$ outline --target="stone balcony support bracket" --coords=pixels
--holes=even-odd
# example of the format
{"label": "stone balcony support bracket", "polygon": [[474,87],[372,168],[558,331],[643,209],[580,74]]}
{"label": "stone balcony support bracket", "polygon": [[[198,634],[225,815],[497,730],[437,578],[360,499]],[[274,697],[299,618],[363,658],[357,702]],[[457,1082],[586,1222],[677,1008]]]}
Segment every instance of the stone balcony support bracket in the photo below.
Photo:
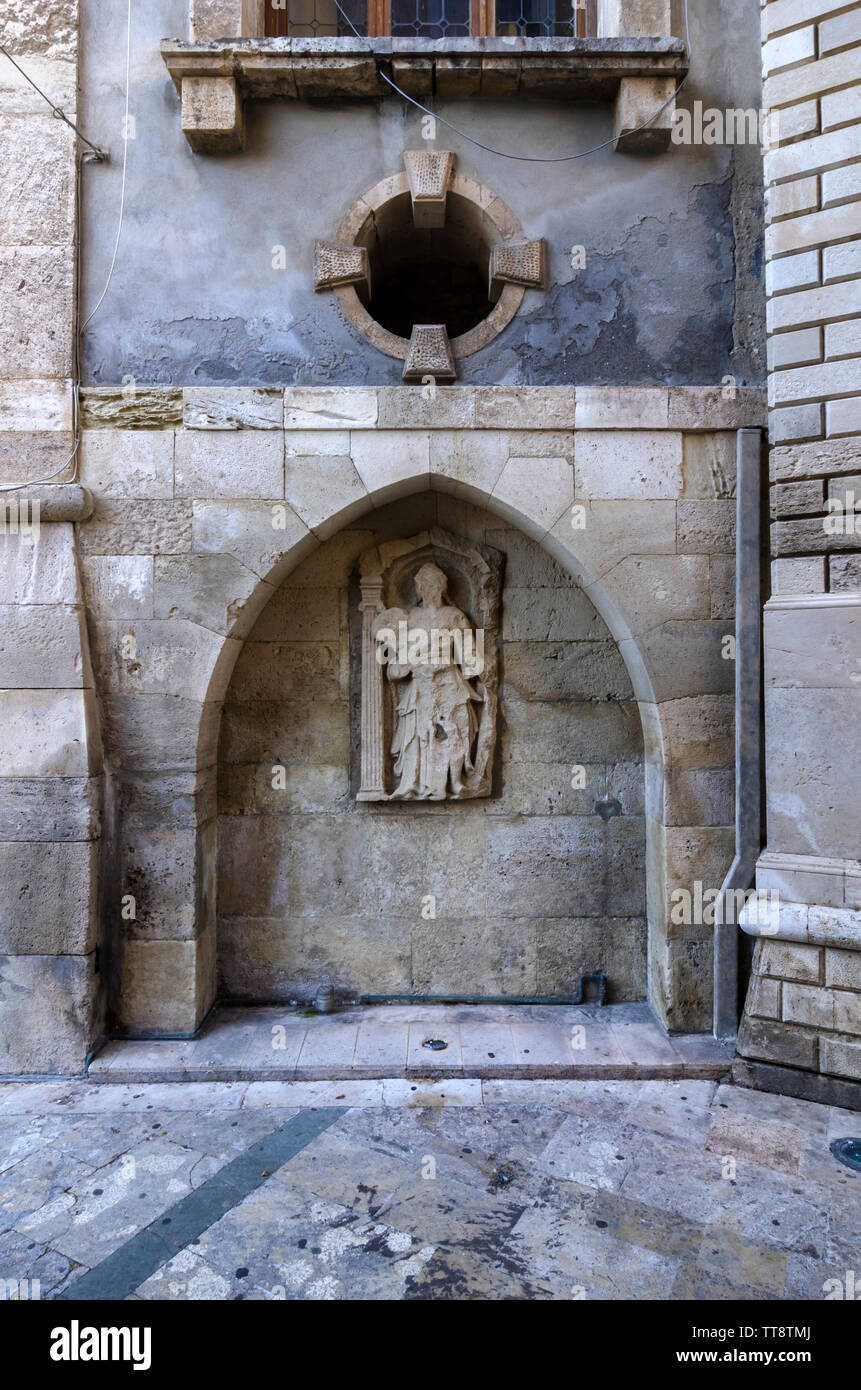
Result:
{"label": "stone balcony support bracket", "polygon": [[[279,39],[224,37],[164,40],[161,53],[181,100],[183,133],[196,154],[240,150],[244,143],[243,107],[246,99],[275,98],[316,102],[391,98],[397,96],[380,73],[385,73],[406,91],[435,98],[551,97],[560,101],[615,102],[614,129],[615,147],[626,152],[665,149],[670,142],[675,90],[687,69],[685,46],[665,29],[653,37],[632,22],[625,35],[578,39],[462,38],[444,40],[375,38]],[[413,206],[421,216],[438,215],[438,200],[417,198]],[[649,22],[655,26],[661,18],[653,14]]]}

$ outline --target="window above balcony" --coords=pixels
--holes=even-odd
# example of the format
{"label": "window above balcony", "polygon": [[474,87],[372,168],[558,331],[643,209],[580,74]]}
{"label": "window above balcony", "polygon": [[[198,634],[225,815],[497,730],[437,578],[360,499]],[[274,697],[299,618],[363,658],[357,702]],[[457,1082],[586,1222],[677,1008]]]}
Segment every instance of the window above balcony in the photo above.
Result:
{"label": "window above balcony", "polygon": [[164,41],[161,52],[182,101],[182,130],[193,150],[200,153],[240,149],[244,142],[243,106],[246,99],[281,98],[319,103],[397,98],[397,90],[424,103],[466,98],[545,99],[561,102],[615,102],[614,140],[624,151],[665,149],[669,142],[676,88],[687,69],[685,45],[670,33],[670,0],[516,0],[337,0],[287,0],[285,9],[274,0],[191,0],[191,39]]}
{"label": "window above balcony", "polygon": [[510,0],[337,0],[285,0],[265,0],[265,37],[292,38],[336,38],[354,36],[430,39],[435,40],[488,36],[524,38],[572,38],[598,35],[598,0]]}

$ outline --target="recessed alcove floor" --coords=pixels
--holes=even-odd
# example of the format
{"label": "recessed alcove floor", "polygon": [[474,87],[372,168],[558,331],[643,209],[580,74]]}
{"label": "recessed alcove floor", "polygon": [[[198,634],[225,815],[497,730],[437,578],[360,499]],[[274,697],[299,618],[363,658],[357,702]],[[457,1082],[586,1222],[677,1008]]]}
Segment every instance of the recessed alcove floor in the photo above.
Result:
{"label": "recessed alcove floor", "polygon": [[[607,1006],[390,1004],[350,1007],[326,1016],[287,1006],[218,1006],[194,1040],[117,1040],[107,1043],[91,1063],[87,1075],[95,1082],[340,1080],[406,1077],[419,1080],[456,1078],[719,1079],[728,1073],[734,1048],[707,1035],[666,1035],[643,1002]],[[446,1043],[442,1049],[424,1047],[430,1040]]]}

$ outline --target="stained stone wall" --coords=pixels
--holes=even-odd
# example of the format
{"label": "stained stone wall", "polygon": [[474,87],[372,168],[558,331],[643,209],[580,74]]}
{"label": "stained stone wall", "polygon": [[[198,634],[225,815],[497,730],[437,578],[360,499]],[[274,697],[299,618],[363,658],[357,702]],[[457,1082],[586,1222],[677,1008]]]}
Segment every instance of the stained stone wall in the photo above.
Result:
{"label": "stained stone wall", "polygon": [[[735,428],[760,422],[760,395],[740,390],[732,400],[705,389],[440,388],[431,401],[418,388],[258,390],[189,387],[178,393],[140,385],[131,397],[112,390],[86,392],[81,470],[96,506],[78,531],[111,790],[113,858],[105,878],[105,926],[115,1027],[124,1032],[190,1032],[216,998],[216,767],[221,714],[233,670],[245,671],[244,643],[285,579],[347,527],[364,531],[366,515],[396,501],[402,508],[395,535],[412,535],[420,528],[428,491],[447,507],[470,502],[534,541],[587,595],[619,645],[643,728],[648,946],[647,998],[670,1029],[708,1029],[711,1015],[711,927],[671,921],[671,894],[697,879],[719,888],[733,853],[733,665],[724,656],[726,634],[732,632]],[[598,755],[581,753],[582,726],[572,719],[537,761],[587,764]],[[306,739],[312,760],[335,767],[324,733]],[[335,642],[334,628],[308,626],[320,650]],[[127,891],[136,894],[137,918],[123,921],[119,902]],[[529,671],[521,660],[518,679],[546,679],[549,661]],[[608,821],[607,844],[621,831],[621,817]],[[602,758],[630,761],[611,742]],[[447,529],[457,531],[468,524],[449,511]],[[235,762],[227,733],[222,756]]]}
{"label": "stained stone wall", "polygon": [[[24,488],[0,493],[0,1074],[79,1072],[100,1025],[101,977],[99,966],[99,843],[103,818],[100,735],[73,521],[88,511],[79,487]],[[50,478],[73,453],[74,291],[76,252],[76,138],[6,56],[0,55],[0,462],[0,486]],[[0,14],[0,44],[72,121],[77,120],[78,8],[76,0],[6,5]]]}
{"label": "stained stone wall", "polygon": [[[642,999],[646,991],[645,844],[642,728],[628,672],[606,625],[574,580],[518,528],[444,495],[428,493],[374,512],[330,540],[291,574],[265,608],[244,646],[227,693],[221,734],[218,839],[219,987],[223,996],[259,999],[306,997],[329,978],[341,993],[571,998],[582,972],[604,971],[612,1000]],[[358,679],[356,559],[367,547],[435,524],[496,548],[505,555],[501,635],[500,737],[491,798],[455,803],[358,803]],[[273,768],[285,767],[286,788],[273,787]],[[573,765],[583,766],[577,789],[571,786]]]}

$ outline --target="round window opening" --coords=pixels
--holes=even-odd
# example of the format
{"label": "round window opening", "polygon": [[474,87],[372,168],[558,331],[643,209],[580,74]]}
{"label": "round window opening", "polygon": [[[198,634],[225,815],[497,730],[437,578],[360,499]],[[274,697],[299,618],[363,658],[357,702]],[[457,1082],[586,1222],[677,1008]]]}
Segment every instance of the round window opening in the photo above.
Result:
{"label": "round window opening", "polygon": [[341,224],[335,242],[317,242],[315,250],[315,289],[333,291],[344,315],[376,348],[405,362],[404,380],[425,380],[425,372],[451,381],[457,377],[457,361],[485,347],[509,325],[529,288],[544,287],[543,241],[525,241],[519,222],[494,193],[454,169],[454,156],[448,152],[405,152],[406,171],[382,180],[354,204]]}
{"label": "round window opening", "polygon": [[368,247],[370,268],[371,294],[368,306],[369,314],[388,332],[409,340],[414,325],[443,324],[452,341],[477,327],[493,311],[489,283],[491,246],[470,201],[451,193],[447,201],[445,227],[424,229],[415,226],[410,196],[405,193],[384,206],[377,215]]}

